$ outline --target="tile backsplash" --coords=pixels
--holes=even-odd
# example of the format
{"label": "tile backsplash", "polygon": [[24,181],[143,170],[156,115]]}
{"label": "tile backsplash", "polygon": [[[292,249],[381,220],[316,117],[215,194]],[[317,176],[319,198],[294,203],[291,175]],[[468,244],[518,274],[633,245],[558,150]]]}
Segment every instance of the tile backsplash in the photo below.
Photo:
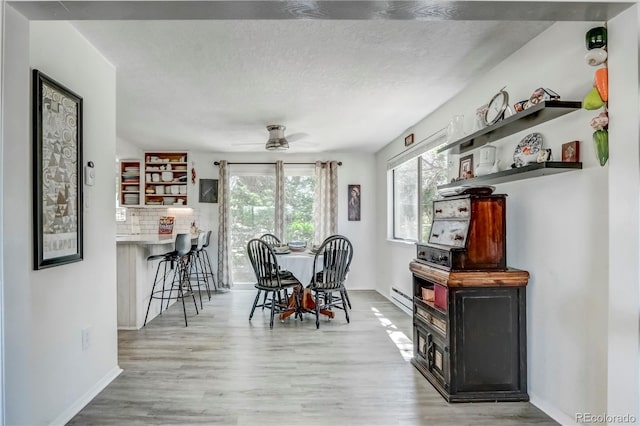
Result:
{"label": "tile backsplash", "polygon": [[175,217],[174,224],[174,234],[190,232],[192,223],[195,222],[196,226],[200,226],[200,213],[197,209],[187,208],[138,208],[128,207],[126,214],[126,221],[117,223],[116,233],[121,234],[154,234],[158,233],[159,223],[159,218],[163,216],[171,216]]}

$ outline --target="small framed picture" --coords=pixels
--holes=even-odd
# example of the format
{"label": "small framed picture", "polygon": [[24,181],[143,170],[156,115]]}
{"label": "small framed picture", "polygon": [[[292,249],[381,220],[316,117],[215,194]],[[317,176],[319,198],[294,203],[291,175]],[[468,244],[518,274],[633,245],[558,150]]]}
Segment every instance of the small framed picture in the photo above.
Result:
{"label": "small framed picture", "polygon": [[204,203],[218,203],[218,179],[200,179],[199,198],[199,202]]}
{"label": "small framed picture", "polygon": [[410,135],[406,136],[404,142],[405,140],[405,147],[409,146],[409,145],[413,144],[414,140],[414,135],[412,132]]}
{"label": "small framed picture", "polygon": [[462,179],[473,177],[473,154],[460,158],[459,171],[459,178]]}
{"label": "small framed picture", "polygon": [[357,184],[348,185],[348,221],[361,221],[361,185]]}
{"label": "small framed picture", "polygon": [[562,144],[562,162],[579,162],[579,141],[573,141]]}

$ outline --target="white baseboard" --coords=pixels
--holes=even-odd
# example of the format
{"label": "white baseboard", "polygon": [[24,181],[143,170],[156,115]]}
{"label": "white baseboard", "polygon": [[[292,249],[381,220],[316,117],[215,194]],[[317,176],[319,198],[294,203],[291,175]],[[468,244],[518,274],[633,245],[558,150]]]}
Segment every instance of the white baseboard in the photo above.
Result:
{"label": "white baseboard", "polygon": [[118,365],[110,371],[100,380],[82,396],[50,423],[53,426],[61,425],[63,426],[73,418],[77,414],[94,398],[112,382],[112,381],[124,371]]}
{"label": "white baseboard", "polygon": [[413,316],[413,302],[410,296],[404,293],[396,288],[392,286],[390,292],[390,296],[386,298],[388,298],[392,303],[398,307],[403,311],[410,316]]}
{"label": "white baseboard", "polygon": [[530,402],[535,406],[541,410],[560,424],[564,426],[575,426],[580,424],[574,419],[567,415],[556,407],[536,395],[529,392]]}

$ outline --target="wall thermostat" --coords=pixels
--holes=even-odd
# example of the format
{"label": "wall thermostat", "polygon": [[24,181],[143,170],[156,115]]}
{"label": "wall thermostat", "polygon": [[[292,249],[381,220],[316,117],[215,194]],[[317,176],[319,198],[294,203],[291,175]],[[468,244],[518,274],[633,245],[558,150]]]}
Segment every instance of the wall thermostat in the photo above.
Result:
{"label": "wall thermostat", "polygon": [[94,163],[90,160],[85,167],[84,171],[85,173],[85,185],[89,186],[93,186],[94,185],[95,177],[95,172]]}

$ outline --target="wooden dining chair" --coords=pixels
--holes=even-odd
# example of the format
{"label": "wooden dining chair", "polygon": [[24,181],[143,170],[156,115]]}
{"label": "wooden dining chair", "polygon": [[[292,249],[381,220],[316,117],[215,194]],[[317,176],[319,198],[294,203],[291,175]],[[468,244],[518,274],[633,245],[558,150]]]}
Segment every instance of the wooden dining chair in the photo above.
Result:
{"label": "wooden dining chair", "polygon": [[273,234],[267,233],[258,238],[264,241],[273,247],[278,246],[281,244],[281,240],[275,235]]}
{"label": "wooden dining chair", "polygon": [[[285,311],[288,307],[289,300],[282,298],[280,292],[285,289],[293,288],[302,284],[291,274],[280,270],[276,255],[273,249],[267,242],[257,238],[249,241],[247,245],[247,250],[248,256],[256,277],[256,282],[255,287],[258,291],[254,300],[248,320],[252,319],[256,307],[264,307],[265,304],[270,310],[270,328],[273,328],[274,317],[276,313]],[[262,291],[270,297],[265,299],[261,305],[258,304]]]}
{"label": "wooden dining chair", "polygon": [[[321,270],[315,274],[309,287],[315,295],[315,302],[316,327],[319,328],[319,316],[321,310],[331,310],[333,307],[344,310],[347,323],[350,323],[345,285],[346,276],[353,257],[353,247],[350,241],[346,237],[339,235],[327,237],[315,254],[313,269],[316,270],[320,269],[319,264],[322,264]],[[340,297],[333,296],[333,292],[340,292]]]}
{"label": "wooden dining chair", "polygon": [[[344,293],[347,304],[350,310],[352,308],[350,300],[347,290],[345,286]],[[333,234],[326,238],[323,242],[323,243],[327,241],[332,238],[338,237],[342,237],[346,239],[346,237],[342,235],[338,234]],[[349,259],[348,261],[349,265],[351,263],[351,259]],[[347,268],[347,275],[349,271],[349,268]],[[353,255],[353,251],[351,254]]]}

